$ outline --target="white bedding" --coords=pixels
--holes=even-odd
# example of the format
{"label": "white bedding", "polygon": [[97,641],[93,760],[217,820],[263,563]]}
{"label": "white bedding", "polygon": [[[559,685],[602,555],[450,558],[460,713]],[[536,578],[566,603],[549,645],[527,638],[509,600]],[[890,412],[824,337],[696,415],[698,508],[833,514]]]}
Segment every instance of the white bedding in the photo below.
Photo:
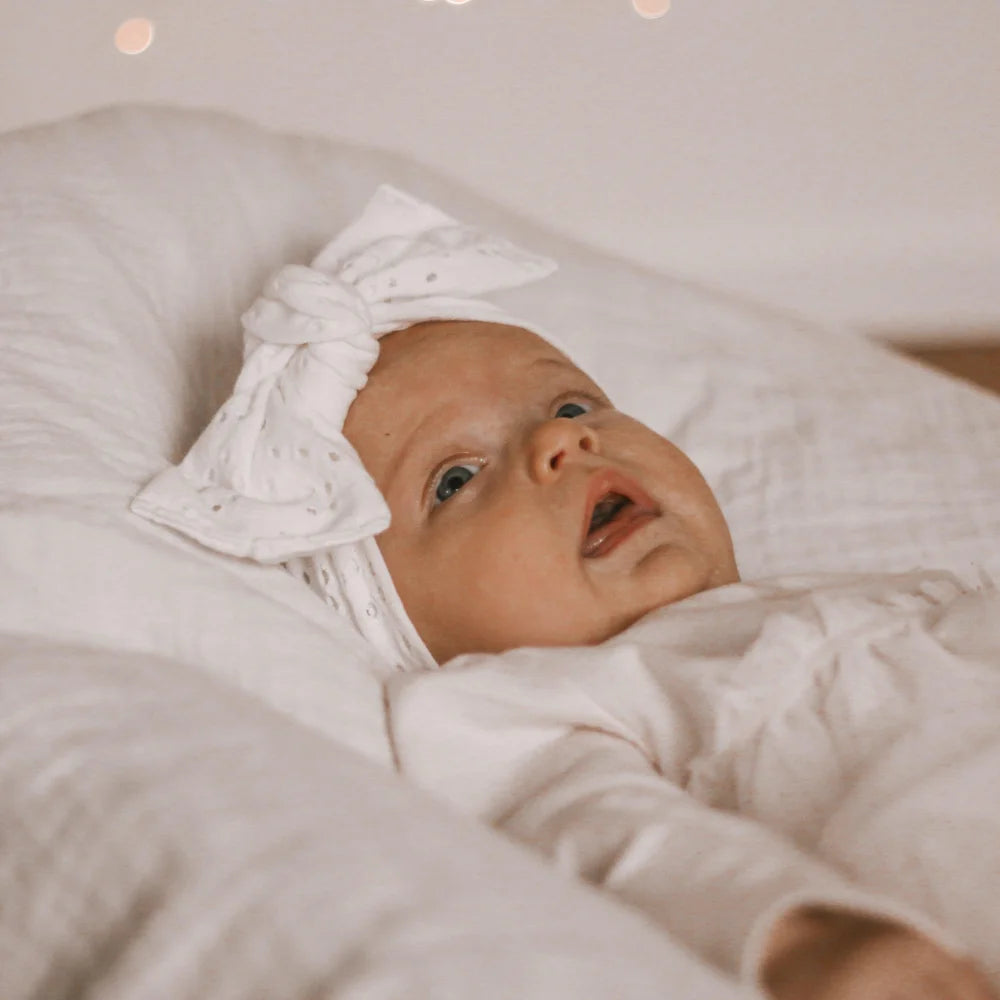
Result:
{"label": "white bedding", "polygon": [[0,995],[5,1000],[78,1000],[248,1000],[252,998],[376,1000],[555,998],[655,997],[666,981],[691,1000],[737,1000],[737,990],[632,915],[580,887],[557,882],[535,859],[448,813],[379,767],[182,664],[154,657],[0,635]]}
{"label": "white bedding", "polygon": [[[786,316],[633,267],[554,236],[407,160],[322,139],[275,135],[223,115],[166,108],[124,108],[0,136],[0,692],[3,769],[0,943],[0,995],[8,1000],[89,990],[98,997],[257,996],[256,983],[282,983],[281,996],[487,996],[480,971],[498,996],[654,996],[667,980],[684,996],[725,995],[726,985],[612,901],[572,888],[486,831],[399,786],[387,772],[391,757],[374,657],[306,587],[282,571],[218,556],[128,514],[128,500],[158,469],[181,456],[225,395],[239,365],[238,316],[275,266],[306,259],[387,181],[560,261],[557,277],[497,300],[569,338],[619,403],[679,442],[705,470],[732,525],[743,576],[826,570],[869,572],[941,566],[974,580],[980,566],[1000,574],[1000,400],[902,361],[849,334],[812,329]],[[230,776],[251,747],[261,762],[258,797],[238,802]],[[232,870],[232,893],[196,935],[177,914],[195,912]],[[465,925],[487,929],[470,945]],[[278,836],[281,814],[296,832]],[[274,906],[238,902],[274,896]]]}
{"label": "white bedding", "polygon": [[815,577],[731,585],[651,613],[630,630],[596,648],[516,650],[501,656],[465,656],[433,673],[399,675],[389,682],[392,733],[402,773],[461,809],[547,854],[560,868],[610,889],[718,966],[753,983],[762,938],[774,917],[800,903],[835,904],[896,917],[972,952],[1000,987],[1000,683],[1000,594],[992,585],[970,590],[946,573]]}

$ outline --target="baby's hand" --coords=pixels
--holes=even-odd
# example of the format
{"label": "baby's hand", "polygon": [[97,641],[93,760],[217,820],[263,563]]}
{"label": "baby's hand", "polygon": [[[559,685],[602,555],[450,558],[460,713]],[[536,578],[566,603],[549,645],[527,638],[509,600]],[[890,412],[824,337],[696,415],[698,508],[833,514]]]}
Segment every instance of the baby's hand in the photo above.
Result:
{"label": "baby's hand", "polygon": [[897,924],[837,911],[798,909],[781,920],[772,933],[761,967],[761,981],[769,993],[778,1000],[998,1000],[998,996],[973,962],[956,957],[919,934]]}

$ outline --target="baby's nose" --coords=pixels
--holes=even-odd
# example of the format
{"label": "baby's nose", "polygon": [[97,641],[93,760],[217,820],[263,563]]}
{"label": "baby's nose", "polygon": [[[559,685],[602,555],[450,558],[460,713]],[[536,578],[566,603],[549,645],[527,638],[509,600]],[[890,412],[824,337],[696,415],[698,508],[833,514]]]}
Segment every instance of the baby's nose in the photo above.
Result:
{"label": "baby's nose", "polygon": [[571,461],[582,453],[599,454],[599,441],[595,430],[576,420],[568,418],[555,418],[538,425],[532,433],[529,443],[529,458],[531,475],[538,481],[546,481],[559,476],[567,460]]}

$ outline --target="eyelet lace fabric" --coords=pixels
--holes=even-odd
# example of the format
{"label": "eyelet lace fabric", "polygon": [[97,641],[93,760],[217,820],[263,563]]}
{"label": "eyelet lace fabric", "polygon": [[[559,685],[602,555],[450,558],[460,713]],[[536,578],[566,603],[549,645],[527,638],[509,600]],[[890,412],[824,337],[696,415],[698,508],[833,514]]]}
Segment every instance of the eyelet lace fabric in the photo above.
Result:
{"label": "eyelet lace fabric", "polygon": [[336,611],[345,616],[396,666],[428,666],[434,662],[405,614],[374,539],[391,521],[387,504],[342,430],[347,413],[378,357],[380,336],[429,320],[475,320],[525,327],[561,347],[554,337],[476,296],[541,279],[556,270],[555,262],[459,222],[437,208],[389,185],[380,186],[360,216],[326,245],[309,266],[290,264],[279,269],[243,316],[244,364],[231,394],[181,462],[160,472],[132,501],[131,511],[222,553],[285,566],[303,578]]}

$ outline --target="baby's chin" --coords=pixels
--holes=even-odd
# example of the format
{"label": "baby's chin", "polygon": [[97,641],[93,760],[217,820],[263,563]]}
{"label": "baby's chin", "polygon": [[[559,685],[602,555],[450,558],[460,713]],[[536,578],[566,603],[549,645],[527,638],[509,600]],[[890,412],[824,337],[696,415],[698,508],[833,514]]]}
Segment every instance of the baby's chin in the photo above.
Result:
{"label": "baby's chin", "polygon": [[739,581],[739,573],[730,551],[713,557],[702,552],[665,544],[651,551],[637,563],[630,575],[625,597],[628,604],[619,617],[621,624],[616,633],[624,630],[650,612],[660,608],[678,603],[705,591]]}
{"label": "baby's chin", "polygon": [[549,607],[548,625],[530,626],[516,634],[467,637],[460,643],[435,644],[423,636],[439,665],[464,654],[498,654],[525,647],[596,646],[624,632],[650,612],[677,603],[704,591],[739,581],[739,575],[731,556],[714,562],[700,553],[671,546],[664,546],[647,554],[632,570],[627,581],[605,581],[606,590],[597,609],[582,617],[575,608],[560,616],[558,606]]}
{"label": "baby's chin", "polygon": [[559,642],[536,642],[531,645],[598,645],[623,633],[649,613],[680,602],[702,592],[739,581],[739,576],[735,564],[729,561],[716,565],[696,556],[680,558],[675,550],[668,555],[650,560],[650,565],[641,568],[650,571],[638,586],[628,588],[625,593],[611,596],[605,606],[606,613],[592,619],[573,636],[563,636]]}

